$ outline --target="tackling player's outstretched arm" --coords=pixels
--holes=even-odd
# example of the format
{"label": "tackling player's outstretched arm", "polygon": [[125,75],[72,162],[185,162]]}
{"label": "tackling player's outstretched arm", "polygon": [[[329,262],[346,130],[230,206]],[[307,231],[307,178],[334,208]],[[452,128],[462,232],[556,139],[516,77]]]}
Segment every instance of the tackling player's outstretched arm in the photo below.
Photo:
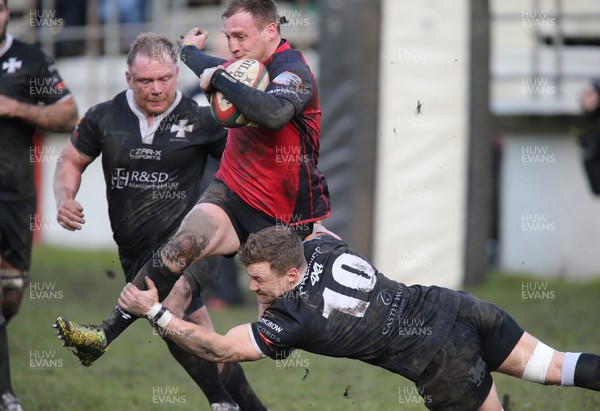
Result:
{"label": "tackling player's outstretched arm", "polygon": [[67,96],[62,100],[53,104],[41,105],[32,104],[21,102],[5,96],[0,95],[0,116],[18,118],[43,129],[59,132],[69,132],[73,130],[77,122],[78,118],[77,108],[72,96]]}
{"label": "tackling player's outstretched arm", "polygon": [[224,336],[208,329],[176,317],[158,303],[158,295],[156,287],[150,278],[146,277],[147,291],[143,291],[130,283],[125,286],[118,300],[120,307],[133,314],[149,318],[161,328],[166,336],[180,346],[206,360],[216,362],[254,361],[262,358],[253,345],[249,335],[247,324],[234,327]]}
{"label": "tackling player's outstretched arm", "polygon": [[80,186],[82,174],[93,159],[83,155],[76,149],[70,140],[69,140],[62,152],[56,167],[54,176],[53,187],[57,209],[57,221],[64,228],[72,231],[81,229],[81,224],[85,223],[83,212],[83,208],[80,203],[74,200]]}
{"label": "tackling player's outstretched arm", "polygon": [[248,328],[248,324],[239,325],[231,329],[227,334],[223,336],[204,327],[194,324],[173,316],[167,325],[162,328],[164,333],[177,344],[182,347],[200,357],[208,361],[217,362],[229,362],[252,361],[258,360],[262,358],[256,350],[250,339]]}

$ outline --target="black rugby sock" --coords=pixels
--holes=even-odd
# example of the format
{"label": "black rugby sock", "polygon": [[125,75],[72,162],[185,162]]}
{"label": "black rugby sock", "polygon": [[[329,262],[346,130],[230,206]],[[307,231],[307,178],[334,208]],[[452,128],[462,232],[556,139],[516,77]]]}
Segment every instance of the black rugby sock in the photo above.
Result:
{"label": "black rugby sock", "polygon": [[[146,276],[150,277],[153,281],[158,290],[159,298],[160,301],[165,300],[176,281],[177,277],[166,269],[158,259],[158,253],[153,253],[153,255],[140,270],[132,281],[139,289],[146,290],[147,288],[145,281]],[[138,318],[122,309],[117,304],[106,319],[101,322],[100,327],[104,330],[107,340],[107,346],[115,339]]]}
{"label": "black rugby sock", "polygon": [[267,410],[253,390],[246,378],[243,370],[239,363],[225,363],[222,371],[220,375],[222,381],[227,391],[233,398],[242,410],[263,411]]}
{"label": "black rugby sock", "polygon": [[103,320],[99,326],[104,331],[107,341],[107,346],[135,321],[139,318],[125,311],[117,304],[113,309],[107,318]]}
{"label": "black rugby sock", "polygon": [[586,388],[591,390],[600,391],[600,356],[593,354],[582,353],[578,360],[575,368],[574,381],[574,385],[579,387]]}
{"label": "black rugby sock", "polygon": [[0,312],[0,322],[3,322],[0,326],[0,396],[4,393],[8,391],[12,392],[12,388],[11,384],[10,375],[9,356],[8,351],[8,341],[6,329],[6,324],[3,317]]}

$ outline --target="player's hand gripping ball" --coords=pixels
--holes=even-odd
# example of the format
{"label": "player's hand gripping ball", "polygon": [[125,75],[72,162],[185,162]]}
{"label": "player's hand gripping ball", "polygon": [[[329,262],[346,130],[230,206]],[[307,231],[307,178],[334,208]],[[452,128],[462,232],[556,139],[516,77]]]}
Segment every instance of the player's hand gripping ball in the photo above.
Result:
{"label": "player's hand gripping ball", "polygon": [[[264,91],[267,87],[270,81],[268,72],[265,66],[257,60],[251,59],[242,59],[233,62],[226,67],[225,71],[234,78],[250,87]],[[215,91],[210,96],[210,107],[213,115],[221,125],[230,128],[241,127],[247,125],[250,121],[228,100],[223,95],[220,91]]]}

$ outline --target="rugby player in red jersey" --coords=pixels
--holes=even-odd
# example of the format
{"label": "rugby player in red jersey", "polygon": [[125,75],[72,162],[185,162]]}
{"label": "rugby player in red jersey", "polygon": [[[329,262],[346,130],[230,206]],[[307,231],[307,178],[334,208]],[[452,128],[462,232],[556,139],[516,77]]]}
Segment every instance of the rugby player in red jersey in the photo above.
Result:
{"label": "rugby player in red jersey", "polygon": [[[200,198],[200,183],[208,156],[220,159],[226,143],[226,130],[219,126],[207,107],[199,107],[196,102],[177,89],[178,72],[176,46],[166,38],[153,33],[141,33],[133,42],[128,53],[126,78],[129,88],[108,101],[95,105],[84,115],[63,151],[55,172],[54,187],[59,222],[65,229],[78,230],[85,223],[82,206],[76,199],[84,171],[101,154],[111,226],[127,283],[131,281],[140,269],[175,232],[186,215]],[[167,340],[169,351],[204,392],[213,410],[245,408],[259,410],[265,409],[245,379],[240,364],[220,365],[220,374],[215,364],[202,361]],[[75,353],[83,365],[89,366],[100,356],[115,337],[107,323],[92,334],[93,329],[59,318],[56,325],[73,339],[100,341],[104,348],[76,346]],[[196,290],[202,288],[217,265],[212,257],[189,265],[181,280]],[[203,325],[212,326],[206,309],[196,295],[191,304],[179,304],[180,314],[187,313],[191,320]],[[160,294],[164,299],[177,279],[163,280]],[[132,319],[128,313],[120,312],[118,317],[125,320]]]}
{"label": "rugby player in red jersey", "polygon": [[[132,282],[139,287],[145,287],[144,277],[150,276],[160,289],[178,279],[164,303],[171,309],[179,312],[200,292],[181,277],[187,267],[200,259],[215,255],[234,255],[249,234],[277,224],[289,226],[303,238],[311,233],[314,222],[327,217],[330,211],[327,183],[318,168],[320,125],[321,115],[316,82],[301,53],[293,49],[280,35],[276,4],[271,0],[231,0],[223,14],[223,31],[228,40],[229,49],[234,59],[253,58],[262,61],[269,72],[271,82],[265,91],[258,91],[229,78],[220,66],[225,60],[209,56],[202,52],[207,35],[204,31],[193,29],[183,38],[182,61],[201,77],[201,85],[207,92],[216,88],[256,125],[229,130],[227,142],[215,180],[205,191],[198,202],[183,219],[177,231],[139,272]],[[57,322],[59,335],[67,346],[86,353],[90,363],[104,352],[107,345],[137,318],[124,315],[116,307],[100,326],[84,326],[59,318]]]}

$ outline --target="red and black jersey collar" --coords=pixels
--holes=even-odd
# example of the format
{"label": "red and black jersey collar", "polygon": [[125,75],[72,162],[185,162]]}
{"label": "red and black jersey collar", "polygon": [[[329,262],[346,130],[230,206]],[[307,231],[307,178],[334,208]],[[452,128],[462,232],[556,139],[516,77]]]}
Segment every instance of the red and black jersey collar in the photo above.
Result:
{"label": "red and black jersey collar", "polygon": [[266,65],[272,62],[273,56],[278,53],[288,50],[291,50],[292,48],[288,41],[288,40],[282,38],[278,47],[277,48],[265,63],[265,65]]}

